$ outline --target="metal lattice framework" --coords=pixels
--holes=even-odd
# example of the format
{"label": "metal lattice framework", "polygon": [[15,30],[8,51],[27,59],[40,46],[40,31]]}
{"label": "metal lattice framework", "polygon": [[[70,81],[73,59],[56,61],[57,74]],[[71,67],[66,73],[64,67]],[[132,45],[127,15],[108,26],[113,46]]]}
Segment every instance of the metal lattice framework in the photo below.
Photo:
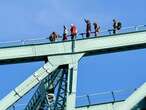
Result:
{"label": "metal lattice framework", "polygon": [[66,101],[67,91],[67,81],[68,69],[65,65],[63,68],[62,74],[63,73],[61,78],[59,82],[58,90],[56,100],[54,106],[54,110],[64,110],[66,105]]}
{"label": "metal lattice framework", "polygon": [[[28,104],[25,108],[24,110],[43,110],[47,108],[49,110],[64,110],[65,108],[67,86],[67,74],[68,70],[67,68],[69,67],[65,66],[60,66],[57,70],[53,72],[42,81],[41,82],[38,87],[38,88],[31,99]],[[48,97],[51,97],[52,95],[53,99],[49,99]],[[54,95],[55,94],[57,95]]]}
{"label": "metal lattice framework", "polygon": [[[72,41],[52,43],[45,42],[33,43],[22,42],[21,45],[19,44],[5,46],[0,48],[1,52],[0,53],[0,64],[22,63],[26,62],[39,61],[43,61],[47,58],[48,61],[31,75],[23,82],[15,88],[6,96],[0,101],[0,110],[7,110],[11,106],[12,106],[26,94],[38,84],[38,88],[28,104],[24,110],[42,110],[46,107],[51,110],[65,110],[63,109],[71,110],[75,109],[76,88],[77,82],[77,77],[78,63],[81,58],[87,56],[96,55],[115,52],[131,50],[140,49],[146,48],[146,30],[144,29],[138,31],[136,27],[136,31],[131,32],[119,33],[116,34],[116,37],[113,35],[106,34],[99,39],[98,37]],[[124,107],[128,108],[121,110],[129,110],[136,105],[139,100],[140,103],[142,97],[143,98],[145,97],[145,93],[146,85],[145,83],[136,93],[126,100]],[[132,101],[136,97],[137,100]],[[140,93],[141,97],[139,96]],[[68,93],[67,91],[68,88]]]}

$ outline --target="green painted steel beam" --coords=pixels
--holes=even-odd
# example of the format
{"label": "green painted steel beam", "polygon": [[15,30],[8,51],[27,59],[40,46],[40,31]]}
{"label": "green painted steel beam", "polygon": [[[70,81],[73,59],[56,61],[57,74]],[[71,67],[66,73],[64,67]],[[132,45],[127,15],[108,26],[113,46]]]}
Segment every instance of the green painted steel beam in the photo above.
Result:
{"label": "green painted steel beam", "polygon": [[101,37],[96,37],[85,39],[76,40],[74,46],[72,41],[63,42],[51,43],[53,44],[48,43],[40,44],[26,45],[18,46],[6,47],[0,48],[0,64],[19,63],[26,62],[39,61],[43,61],[45,60],[47,56],[51,56],[66,55],[74,53],[81,53],[85,53],[85,56],[90,55],[95,55],[108,53],[113,52],[123,51],[135,49],[146,48],[146,31],[142,31],[140,32],[136,32],[121,34],[107,36]]}
{"label": "green painted steel beam", "polygon": [[[75,108],[75,110],[143,110],[141,109],[146,108],[146,103],[145,99],[146,95],[146,83],[145,83],[142,85],[131,94],[126,100],[120,101],[111,102],[107,103],[97,104],[93,104],[85,106],[83,106]],[[142,105],[140,102],[142,102],[143,101]]]}

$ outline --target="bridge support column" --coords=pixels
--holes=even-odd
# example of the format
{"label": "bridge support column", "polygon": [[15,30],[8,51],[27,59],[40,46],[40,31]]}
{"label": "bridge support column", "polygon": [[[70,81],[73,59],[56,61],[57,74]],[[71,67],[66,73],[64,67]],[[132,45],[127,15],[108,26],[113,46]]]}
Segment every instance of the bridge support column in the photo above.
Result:
{"label": "bridge support column", "polygon": [[64,110],[74,110],[76,105],[76,95],[77,79],[77,75],[78,63],[81,58],[84,54],[84,53],[80,54],[76,54],[68,55],[52,56],[47,58],[49,59],[51,58],[50,62],[51,61],[55,61],[53,60],[57,61],[55,63],[55,65],[68,65],[68,71],[67,75],[68,73],[67,78],[68,76],[67,81],[67,94],[65,107],[66,109]]}
{"label": "bridge support column", "polygon": [[68,75],[68,83],[67,87],[68,85],[67,93],[67,97],[66,110],[74,110],[76,105],[76,95],[77,81],[77,77],[78,63],[77,62],[73,64],[69,64]]}

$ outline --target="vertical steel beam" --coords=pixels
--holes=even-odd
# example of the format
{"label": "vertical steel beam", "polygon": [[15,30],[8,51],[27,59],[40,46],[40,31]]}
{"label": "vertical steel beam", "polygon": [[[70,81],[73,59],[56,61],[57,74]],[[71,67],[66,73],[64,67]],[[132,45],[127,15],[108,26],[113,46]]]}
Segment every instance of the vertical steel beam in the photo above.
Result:
{"label": "vertical steel beam", "polygon": [[68,82],[69,82],[67,86],[68,86],[67,95],[67,101],[66,110],[74,110],[76,105],[76,93],[77,81],[77,77],[78,63],[72,63],[74,64],[69,64],[68,75]]}

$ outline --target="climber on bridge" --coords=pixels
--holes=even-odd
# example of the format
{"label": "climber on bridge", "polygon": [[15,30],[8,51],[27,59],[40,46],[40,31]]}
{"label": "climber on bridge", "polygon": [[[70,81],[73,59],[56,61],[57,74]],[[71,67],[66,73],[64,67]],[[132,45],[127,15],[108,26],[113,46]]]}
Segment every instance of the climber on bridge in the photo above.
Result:
{"label": "climber on bridge", "polygon": [[86,36],[87,38],[90,37],[91,29],[91,24],[89,19],[84,19],[84,20],[86,24]]}
{"label": "climber on bridge", "polygon": [[49,39],[51,42],[55,42],[58,38],[58,34],[56,32],[52,32],[50,36],[49,35]]}
{"label": "climber on bridge", "polygon": [[71,34],[71,40],[75,40],[77,38],[75,38],[77,34],[77,27],[73,24],[71,24],[70,32]]}
{"label": "climber on bridge", "polygon": [[113,34],[116,34],[117,31],[121,29],[122,25],[122,23],[121,22],[116,20],[117,19],[113,19]]}
{"label": "climber on bridge", "polygon": [[98,22],[95,22],[93,23],[95,36],[97,36],[97,32],[98,34],[100,30],[100,26],[96,23]]}
{"label": "climber on bridge", "polygon": [[64,30],[63,31],[63,41],[67,41],[67,37],[68,31],[66,26],[63,26]]}

